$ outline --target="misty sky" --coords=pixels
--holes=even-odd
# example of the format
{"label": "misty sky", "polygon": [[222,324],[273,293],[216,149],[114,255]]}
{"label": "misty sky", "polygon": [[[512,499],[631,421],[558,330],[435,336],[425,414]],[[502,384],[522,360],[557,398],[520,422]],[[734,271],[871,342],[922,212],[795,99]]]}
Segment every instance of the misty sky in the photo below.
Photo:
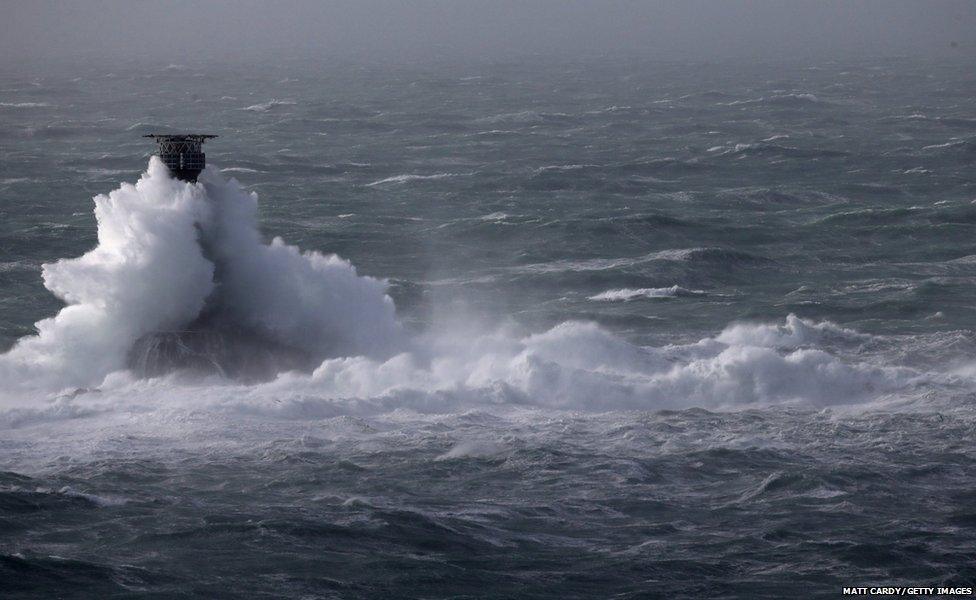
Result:
{"label": "misty sky", "polygon": [[[677,1],[489,0],[358,0],[354,1],[272,0],[77,0],[0,0],[4,12],[0,25],[0,61],[12,61],[84,58],[150,58],[165,62],[188,62],[210,58],[252,60],[262,55],[383,60],[508,58],[531,54],[582,56],[617,53],[656,58],[722,59],[726,57],[760,59],[894,55],[936,55],[953,51],[972,54],[976,45],[976,0],[685,0]],[[949,51],[952,40],[961,46]]]}

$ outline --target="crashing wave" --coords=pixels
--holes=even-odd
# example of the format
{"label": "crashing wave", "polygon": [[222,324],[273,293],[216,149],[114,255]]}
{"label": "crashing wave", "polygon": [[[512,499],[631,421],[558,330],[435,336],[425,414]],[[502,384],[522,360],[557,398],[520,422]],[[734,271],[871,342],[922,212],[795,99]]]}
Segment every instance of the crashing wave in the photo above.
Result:
{"label": "crashing wave", "polygon": [[[358,275],[353,265],[336,256],[302,251],[278,238],[264,244],[256,226],[257,198],[210,168],[196,185],[173,179],[155,157],[141,180],[94,199],[99,244],[83,256],[43,266],[44,285],[68,305],[55,316],[37,323],[38,334],[20,339],[0,360],[0,395],[7,399],[33,399],[34,408],[10,407],[0,415],[9,424],[82,417],[95,413],[158,405],[253,414],[333,416],[409,410],[428,414],[497,406],[596,411],[782,404],[821,406],[865,402],[911,394],[942,377],[908,368],[843,357],[838,351],[866,343],[869,337],[826,323],[812,323],[792,316],[782,325],[735,324],[718,335],[683,345],[637,346],[588,322],[567,322],[541,333],[525,335],[475,330],[471,324],[410,337],[400,328],[384,281]],[[725,265],[767,259],[725,248],[670,249],[637,257],[536,265],[540,269],[609,269],[652,261],[718,262]],[[677,287],[610,290],[593,299],[610,300],[703,294]],[[36,405],[38,395],[58,395],[56,400]]]}
{"label": "crashing wave", "polygon": [[99,245],[81,257],[44,265],[42,273],[45,286],[68,305],[53,317],[37,322],[38,335],[22,338],[0,361],[0,377],[13,389],[55,389],[97,386],[108,374],[132,366],[150,375],[167,369],[161,361],[172,356],[172,367],[204,365],[205,361],[191,358],[203,353],[225,373],[243,370],[227,360],[245,354],[243,348],[270,347],[287,349],[285,364],[295,365],[295,352],[316,364],[328,356],[392,352],[401,334],[384,281],[359,276],[352,265],[336,256],[301,251],[277,238],[265,245],[256,227],[257,198],[232,181],[223,180],[213,169],[206,171],[203,184],[190,184],[171,178],[165,166],[154,156],[141,180],[94,199]]}

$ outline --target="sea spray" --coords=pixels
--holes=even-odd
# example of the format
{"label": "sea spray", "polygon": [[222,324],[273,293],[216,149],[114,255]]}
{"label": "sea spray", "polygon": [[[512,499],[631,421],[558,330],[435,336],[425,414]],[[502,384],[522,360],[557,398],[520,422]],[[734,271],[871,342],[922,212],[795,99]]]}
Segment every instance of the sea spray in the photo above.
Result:
{"label": "sea spray", "polygon": [[0,368],[5,388],[52,391],[68,387],[95,386],[110,372],[124,368],[127,351],[138,338],[154,330],[175,328],[195,318],[213,289],[213,265],[202,256],[194,224],[209,219],[212,213],[203,188],[171,179],[164,165],[154,158],[145,174],[135,185],[125,184],[111,193],[95,197],[95,216],[98,223],[98,245],[81,257],[56,261],[43,267],[44,286],[68,305],[55,316],[36,323],[37,335],[21,338],[9,352],[0,358]]}
{"label": "sea spray", "polygon": [[[536,407],[586,411],[674,409],[692,407],[727,408],[781,404],[812,407],[865,403],[893,394],[910,393],[915,382],[937,385],[936,377],[907,368],[848,362],[814,345],[820,338],[843,330],[829,324],[816,324],[791,316],[784,325],[738,324],[715,336],[685,345],[650,347],[634,345],[590,322],[565,322],[545,332],[518,337],[502,334],[428,336],[416,342],[417,350],[397,355],[385,361],[358,356],[326,360],[311,374],[289,373],[235,396],[233,403],[244,402],[254,410],[288,411],[297,409],[334,416],[340,414],[376,414],[399,408],[438,413],[508,407]],[[273,407],[265,403],[269,396],[278,399]]]}
{"label": "sea spray", "polygon": [[[448,327],[408,338],[398,323],[384,281],[358,275],[350,263],[334,255],[302,251],[278,238],[264,244],[256,225],[257,197],[211,168],[197,185],[174,180],[155,158],[142,179],[95,200],[99,245],[83,256],[44,266],[45,285],[68,304],[57,316],[38,322],[38,335],[22,339],[0,361],[7,394],[99,388],[103,398],[124,397],[179,406],[184,400],[216,409],[235,407],[260,412],[311,411],[315,414],[372,414],[402,408],[434,413],[503,405],[579,410],[654,409],[695,406],[722,407],[786,403],[819,406],[856,403],[911,390],[914,383],[933,378],[912,369],[846,361],[825,349],[820,343],[861,335],[829,324],[817,324],[790,316],[784,325],[736,324],[716,336],[685,345],[650,347],[637,346],[589,322],[567,322],[535,335],[493,331],[489,328],[461,333]],[[219,376],[199,384],[179,375],[192,369]]]}
{"label": "sea spray", "polygon": [[386,282],[373,278],[360,276],[349,262],[333,254],[325,255],[318,252],[304,252],[276,237],[268,244],[264,244],[256,227],[257,195],[244,191],[235,180],[224,182],[215,177],[216,182],[207,186],[214,210],[212,218],[203,224],[202,235],[218,269],[219,286],[212,301],[215,309],[233,321],[254,330],[282,344],[298,348],[321,360],[327,357],[355,355],[388,356],[401,344],[402,333],[396,320],[394,303],[386,293]]}
{"label": "sea spray", "polygon": [[[245,193],[234,180],[226,181],[210,169],[201,184],[190,184],[171,178],[165,166],[154,156],[141,180],[94,199],[99,245],[79,258],[61,260],[43,267],[44,286],[68,305],[53,317],[37,322],[38,334],[19,340],[12,350],[0,358],[0,368],[6,392],[27,391],[52,392],[72,388],[97,386],[110,373],[129,367],[136,342],[156,348],[145,340],[155,335],[200,334],[212,346],[213,335],[220,336],[220,344],[274,344],[303,351],[316,363],[327,357],[388,352],[395,347],[400,333],[383,281],[359,276],[348,261],[314,252],[302,252],[278,239],[264,245],[256,227],[256,195]],[[253,354],[246,349],[223,357]],[[176,339],[176,346],[187,347],[184,339]]]}

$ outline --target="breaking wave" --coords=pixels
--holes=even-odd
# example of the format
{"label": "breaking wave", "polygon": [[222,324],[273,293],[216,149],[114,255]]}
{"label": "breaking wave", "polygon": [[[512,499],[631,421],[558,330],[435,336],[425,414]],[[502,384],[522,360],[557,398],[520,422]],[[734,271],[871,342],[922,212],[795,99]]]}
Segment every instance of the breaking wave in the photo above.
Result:
{"label": "breaking wave", "polygon": [[[99,245],[83,256],[43,266],[43,280],[48,289],[68,305],[55,316],[38,322],[36,335],[23,338],[0,360],[5,405],[0,420],[9,426],[52,418],[77,418],[130,406],[199,409],[291,417],[371,414],[401,410],[438,413],[497,407],[581,410],[652,410],[698,406],[720,408],[776,404],[824,406],[916,397],[924,386],[950,384],[948,376],[843,356],[844,340],[862,342],[864,335],[826,323],[813,323],[790,315],[783,324],[737,324],[712,337],[681,345],[639,346],[588,322],[566,322],[541,333],[521,334],[468,325],[408,336],[398,323],[384,281],[358,275],[352,264],[334,255],[303,251],[277,238],[264,244],[256,226],[257,197],[211,167],[198,185],[177,181],[155,157],[140,180],[94,199]],[[693,248],[659,252],[631,259],[603,259],[582,264],[547,265],[561,269],[602,269],[624,261],[756,261],[756,256],[719,248]],[[591,298],[606,301],[703,295],[700,291],[673,286],[666,288],[613,289]]]}
{"label": "breaking wave", "polygon": [[920,399],[936,385],[949,385],[929,373],[906,367],[847,360],[819,346],[832,343],[864,343],[859,334],[825,323],[813,323],[791,316],[782,324],[731,326],[718,335],[687,344],[652,347],[633,345],[589,322],[567,322],[541,333],[518,337],[501,333],[427,335],[416,339],[410,350],[382,359],[354,355],[326,359],[311,372],[288,371],[265,383],[247,384],[227,379],[185,380],[173,376],[142,380],[130,371],[120,371],[106,378],[99,388],[45,403],[0,412],[0,424],[10,428],[40,421],[80,418],[122,411],[143,415],[156,410],[291,419],[361,417],[402,412],[417,414],[453,414],[472,411],[553,410],[600,412],[623,410],[651,411],[695,407],[726,410],[776,405],[812,408]]}
{"label": "breaking wave", "polygon": [[384,281],[358,276],[352,265],[336,256],[301,251],[277,238],[264,245],[256,228],[257,196],[245,192],[234,180],[226,181],[209,168],[202,184],[192,185],[171,178],[163,164],[154,157],[142,179],[94,199],[99,245],[81,257],[43,265],[44,286],[68,305],[53,317],[36,323],[37,334],[18,341],[0,360],[0,373],[8,390],[51,392],[66,388],[96,386],[110,373],[128,368],[132,362],[131,351],[141,339],[159,333],[193,332],[174,347],[194,355],[193,339],[242,338],[292,349],[314,360],[335,355],[389,352],[400,334]]}

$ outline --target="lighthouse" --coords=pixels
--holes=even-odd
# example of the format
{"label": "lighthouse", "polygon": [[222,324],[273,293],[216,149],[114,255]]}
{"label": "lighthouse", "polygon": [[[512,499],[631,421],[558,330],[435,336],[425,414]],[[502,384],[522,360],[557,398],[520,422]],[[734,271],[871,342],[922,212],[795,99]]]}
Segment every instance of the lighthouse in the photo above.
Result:
{"label": "lighthouse", "polygon": [[206,134],[147,134],[142,137],[153,138],[158,144],[157,155],[168,168],[173,176],[181,180],[195,183],[198,176],[205,167],[205,155],[202,150],[203,143],[208,139],[217,137],[216,135]]}

